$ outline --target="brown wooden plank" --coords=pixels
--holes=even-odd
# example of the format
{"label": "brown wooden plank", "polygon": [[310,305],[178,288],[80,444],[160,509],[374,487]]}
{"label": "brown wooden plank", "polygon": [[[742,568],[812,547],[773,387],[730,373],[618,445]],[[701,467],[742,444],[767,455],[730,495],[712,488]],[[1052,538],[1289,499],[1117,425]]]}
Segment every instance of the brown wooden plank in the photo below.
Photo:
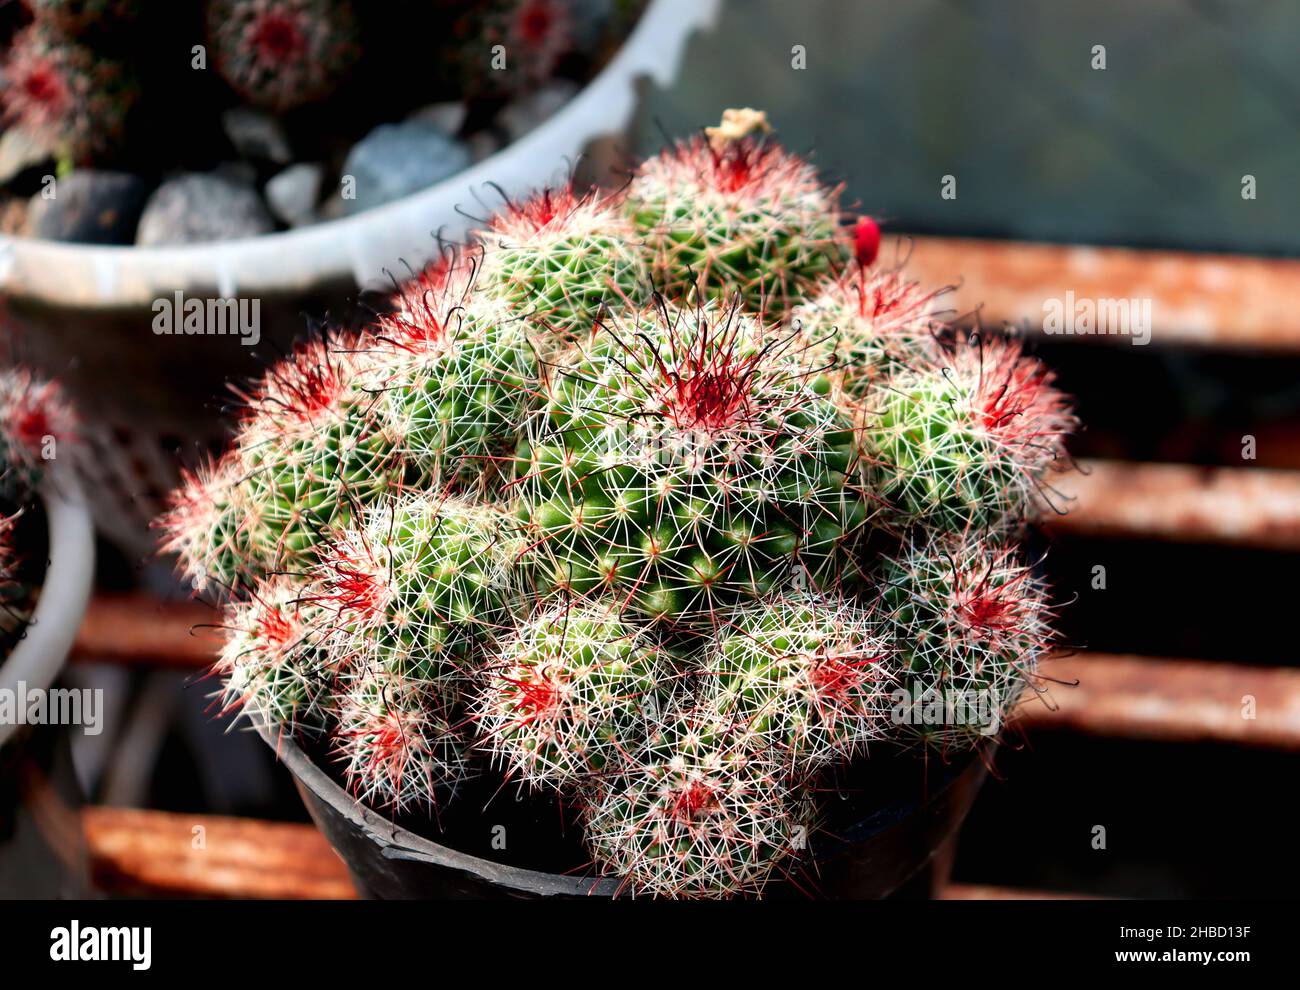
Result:
{"label": "brown wooden plank", "polygon": [[1069,290],[1078,299],[1151,299],[1152,344],[1188,344],[1247,349],[1300,351],[1300,306],[1295,305],[1295,286],[1300,283],[1300,260],[954,238],[916,237],[909,265],[911,275],[930,285],[957,284],[950,303],[961,314],[978,309],[985,326],[1009,322],[1041,330],[1046,299],[1063,299]]}
{"label": "brown wooden plank", "polygon": [[88,807],[81,814],[95,887],[110,894],[140,896],[247,898],[335,899],[355,898],[356,894],[342,862],[319,832],[310,825],[118,808]]}
{"label": "brown wooden plank", "polygon": [[1091,460],[1080,462],[1080,470],[1052,478],[1052,484],[1067,500],[1064,516],[1047,516],[1043,521],[1050,530],[1074,535],[1240,545],[1300,552],[1300,472],[1249,467],[1233,468]]}
{"label": "brown wooden plank", "polygon": [[1089,896],[1070,893],[984,885],[960,884],[949,884],[940,889],[937,899],[946,900],[1092,900]]}
{"label": "brown wooden plank", "polygon": [[1019,708],[1015,724],[1027,730],[1065,730],[1105,737],[1172,742],[1210,742],[1300,751],[1300,669],[1260,667],[1229,663],[1092,653],[1050,658],[1042,666],[1043,673],[1067,684],[1050,684],[1050,705],[1033,698]]}
{"label": "brown wooden plank", "polygon": [[221,643],[220,631],[210,627],[220,619],[216,609],[195,602],[165,601],[144,593],[95,595],[88,608],[72,650],[71,659],[145,666],[171,667],[185,669],[202,668],[212,664]]}

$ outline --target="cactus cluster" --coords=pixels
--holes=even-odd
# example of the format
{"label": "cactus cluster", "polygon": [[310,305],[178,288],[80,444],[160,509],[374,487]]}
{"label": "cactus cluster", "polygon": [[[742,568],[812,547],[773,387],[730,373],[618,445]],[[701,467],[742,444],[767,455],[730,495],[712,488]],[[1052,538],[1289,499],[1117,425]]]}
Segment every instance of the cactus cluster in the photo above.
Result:
{"label": "cactus cluster", "polygon": [[1049,373],[1010,339],[969,337],[942,323],[933,294],[876,265],[880,231],[868,220],[848,229],[810,165],[770,141],[762,116],[748,111],[644,164],[619,196],[548,190],[507,206],[468,247],[421,272],[363,332],[309,341],[242,393],[244,411],[231,452],[187,478],[160,526],[195,587],[224,598],[229,644],[222,661],[226,700],[272,731],[324,736],[358,799],[389,809],[437,811],[468,776],[490,774],[577,806],[593,864],[634,892],[679,898],[759,894],[773,877],[797,869],[817,820],[818,781],[833,768],[908,744],[950,754],[995,734],[1018,701],[1051,637],[1045,589],[1017,545],[1074,422]]}

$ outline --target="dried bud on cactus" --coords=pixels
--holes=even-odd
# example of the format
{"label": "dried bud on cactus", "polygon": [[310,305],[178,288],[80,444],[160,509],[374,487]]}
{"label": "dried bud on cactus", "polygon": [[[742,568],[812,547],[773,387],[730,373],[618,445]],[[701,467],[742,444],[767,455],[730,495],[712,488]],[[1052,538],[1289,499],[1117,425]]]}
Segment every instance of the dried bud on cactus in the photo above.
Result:
{"label": "dried bud on cactus", "polygon": [[903,732],[940,748],[969,746],[998,732],[1032,680],[1038,659],[1050,642],[1049,613],[1042,585],[1013,549],[1001,548],[975,537],[947,535],[928,543],[916,543],[885,563],[882,596],[900,655],[899,685],[904,693],[894,710]]}
{"label": "dried bud on cactus", "polygon": [[656,649],[605,606],[567,603],[551,606],[527,621],[490,657],[476,715],[481,743],[504,769],[508,779],[565,790],[575,789],[593,774],[602,774],[627,761],[644,740],[646,711],[657,711],[665,671]]}
{"label": "dried bud on cactus", "polygon": [[6,121],[25,130],[50,152],[81,164],[113,151],[123,135],[128,113],[138,94],[124,66],[102,58],[90,49],[65,38],[38,21],[20,32],[14,39],[0,73],[0,95]]}
{"label": "dried bud on cactus", "polygon": [[802,778],[834,762],[862,754],[868,741],[885,738],[887,727],[887,687],[891,686],[891,649],[881,630],[864,610],[845,601],[813,596],[790,596],[760,603],[740,611],[703,658],[705,703],[724,720],[739,723],[764,739],[791,778]]}
{"label": "dried bud on cactus", "polygon": [[1065,397],[1053,385],[1054,375],[1038,361],[1023,354],[1019,341],[991,337],[958,343],[954,349],[939,351],[930,363],[901,372],[878,391],[866,429],[868,475],[872,486],[890,505],[894,518],[903,523],[919,523],[949,532],[1002,527],[1020,521],[1033,508],[1047,470],[1067,466],[1062,442],[1076,424]]}
{"label": "dried bud on cactus", "polygon": [[774,143],[766,143],[748,131],[726,131],[709,140],[699,138],[677,145],[643,164],[628,190],[628,211],[639,234],[646,239],[654,282],[671,296],[685,296],[699,287],[709,297],[740,292],[753,312],[780,316],[804,298],[814,282],[834,269],[843,258],[844,248],[839,235],[838,191],[825,189],[809,164]]}
{"label": "dried bud on cactus", "polygon": [[209,0],[206,15],[208,36],[216,69],[237,93],[252,104],[274,112],[283,112],[330,95],[358,58],[357,32],[351,3],[346,0]]}
{"label": "dried bud on cactus", "polygon": [[807,830],[794,794],[782,781],[780,770],[761,754],[736,746],[705,727],[711,724],[690,714],[672,713],[655,727],[648,743],[623,772],[600,782],[601,792],[586,815],[587,842],[598,865],[625,878],[632,891],[673,898],[720,898],[759,893],[801,846]]}

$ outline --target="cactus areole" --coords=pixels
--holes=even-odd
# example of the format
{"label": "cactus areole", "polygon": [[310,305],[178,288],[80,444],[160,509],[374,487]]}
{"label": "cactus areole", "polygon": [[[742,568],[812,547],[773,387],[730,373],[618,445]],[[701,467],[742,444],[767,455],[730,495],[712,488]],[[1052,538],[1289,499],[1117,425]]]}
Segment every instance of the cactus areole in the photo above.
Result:
{"label": "cactus areole", "polygon": [[776,144],[763,113],[745,109],[644,163],[617,193],[551,189],[505,204],[471,243],[418,275],[365,330],[307,341],[239,393],[243,410],[230,451],[188,476],[158,525],[197,590],[221,602],[229,637],[219,665],[223,702],[273,733],[306,741],[362,803],[437,834],[466,786],[560,806],[574,819],[588,858],[572,868],[612,878],[627,895],[714,898],[760,895],[777,881],[816,891],[806,840],[818,831],[827,783],[866,760],[951,759],[988,746],[1024,696],[1042,692],[1035,665],[1052,640],[1047,592],[1018,543],[1038,509],[1054,502],[1051,473],[1068,466],[1062,443],[1076,421],[1048,371],[1013,338],[965,335],[942,319],[941,292],[919,286],[886,262],[875,220],[843,221],[838,197],[807,161]]}

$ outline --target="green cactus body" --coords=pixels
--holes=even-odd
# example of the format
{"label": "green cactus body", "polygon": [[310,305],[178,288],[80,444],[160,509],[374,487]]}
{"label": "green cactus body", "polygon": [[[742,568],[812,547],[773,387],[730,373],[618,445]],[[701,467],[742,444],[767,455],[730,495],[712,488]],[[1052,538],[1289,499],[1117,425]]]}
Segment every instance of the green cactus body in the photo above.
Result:
{"label": "green cactus body", "polygon": [[479,284],[480,292],[506,302],[515,313],[526,316],[546,331],[544,338],[563,340],[589,335],[603,308],[640,300],[649,288],[649,275],[632,240],[631,231],[617,206],[593,193],[579,198],[567,189],[543,191],[520,204],[509,204],[478,237],[485,250]]}
{"label": "green cactus body", "polygon": [[967,747],[999,730],[1033,678],[1037,660],[1050,640],[1043,587],[1012,550],[967,537],[943,536],[931,543],[913,545],[884,563],[882,598],[899,656],[899,693],[891,703],[893,721],[899,723],[899,732],[939,747]]}
{"label": "green cactus body", "polygon": [[377,413],[384,425],[384,434],[397,438],[403,458],[428,488],[491,489],[503,473],[508,476],[516,440],[538,391],[536,358],[522,320],[497,301],[429,288],[424,295],[408,294],[398,312],[379,321],[383,342],[373,355],[378,368],[372,387],[380,396]]}
{"label": "green cactus body", "polygon": [[892,520],[899,525],[920,524],[947,532],[995,530],[1021,521],[1033,507],[1046,469],[1064,466],[1062,439],[1075,425],[1063,397],[1052,385],[1052,377],[1040,363],[1023,355],[1017,342],[991,339],[940,352],[930,364],[899,373],[877,392],[865,425],[868,482],[890,506]]}
{"label": "green cactus body", "polygon": [[253,536],[258,523],[246,511],[242,483],[244,470],[236,453],[230,452],[215,462],[204,462],[194,471],[182,471],[182,485],[170,496],[168,509],[156,524],[163,534],[161,550],[179,555],[180,569],[194,590],[221,598],[242,587],[249,587],[257,578],[261,568],[254,564]]}
{"label": "green cactus body", "polygon": [[642,617],[679,624],[708,623],[716,606],[764,594],[783,582],[810,588],[836,583],[852,565],[852,548],[867,515],[867,503],[849,479],[856,455],[856,435],[844,413],[824,395],[824,383],[809,376],[736,309],[639,313],[634,323],[579,351],[553,378],[549,407],[533,422],[521,501],[533,534],[540,582],[582,593],[605,590]]}
{"label": "green cactus body", "polygon": [[738,722],[767,742],[791,777],[801,778],[837,760],[846,760],[862,752],[869,741],[885,737],[887,692],[892,674],[888,643],[865,611],[844,601],[815,596],[788,596],[741,609],[703,659],[705,704],[726,722]]}
{"label": "green cactus body", "polygon": [[223,622],[227,637],[215,669],[223,678],[223,709],[239,712],[256,725],[291,734],[320,731],[336,713],[335,689],[338,673],[321,648],[325,615],[312,601],[303,582],[286,576],[277,576],[257,583],[248,599],[230,602],[225,606]]}
{"label": "green cactus body", "polygon": [[654,283],[671,298],[686,298],[698,287],[710,298],[740,292],[751,311],[779,318],[804,299],[816,281],[832,272],[843,258],[836,194],[821,185],[810,165],[776,146],[745,138],[715,145],[701,139],[681,144],[643,165],[628,191],[627,212],[645,244]]}
{"label": "green cactus body", "polygon": [[346,531],[323,550],[319,569],[322,599],[337,615],[337,650],[354,653],[350,666],[378,669],[432,686],[450,698],[481,661],[477,648],[500,628],[523,580],[516,561],[522,547],[513,519],[496,509],[425,494],[414,494],[374,508],[363,530]]}
{"label": "green cactus body", "polygon": [[600,782],[601,792],[586,812],[585,831],[594,858],[600,866],[625,878],[633,891],[673,898],[723,898],[760,891],[801,845],[807,825],[801,820],[795,795],[781,780],[780,770],[760,754],[718,740],[690,713],[670,713],[653,731],[646,746],[623,772]]}
{"label": "green cactus body", "polygon": [[605,606],[567,603],[550,607],[525,622],[489,660],[476,715],[481,743],[504,769],[508,779],[565,791],[574,790],[593,775],[604,773],[627,761],[644,740],[646,712],[658,712],[664,680],[663,665],[657,650]]}

